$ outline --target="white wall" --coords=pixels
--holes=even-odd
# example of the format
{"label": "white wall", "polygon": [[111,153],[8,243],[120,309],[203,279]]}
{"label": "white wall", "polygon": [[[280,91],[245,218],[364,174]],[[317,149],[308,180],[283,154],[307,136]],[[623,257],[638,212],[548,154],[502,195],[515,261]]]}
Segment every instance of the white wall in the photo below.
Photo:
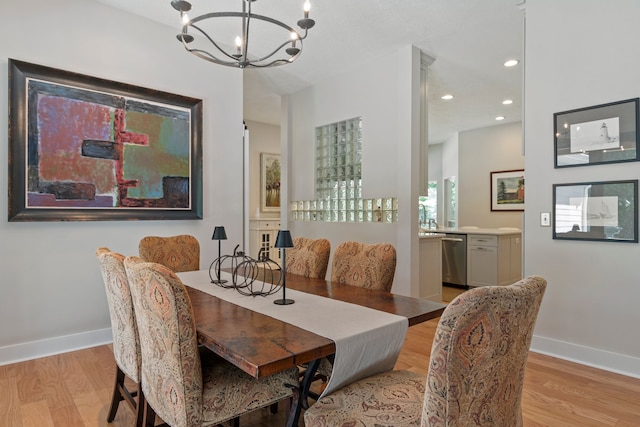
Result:
{"label": "white wall", "polygon": [[536,0],[526,2],[525,118],[526,184],[525,253],[525,275],[538,274],[548,279],[548,286],[536,326],[533,349],[640,377],[640,342],[636,328],[640,325],[640,292],[637,263],[640,258],[640,244],[552,240],[552,228],[539,226],[539,213],[552,211],[552,184],[559,183],[638,179],[640,174],[640,163],[616,164],[554,169],[553,130],[553,113],[640,96],[640,58],[637,54],[640,37],[640,3],[636,0],[563,0]]}
{"label": "white wall", "polygon": [[[524,169],[524,157],[522,153],[522,132],[521,123],[517,122],[461,132],[459,134],[459,174],[457,182],[458,196],[458,226],[476,226],[489,228],[506,227],[522,227],[522,212],[491,212],[490,193],[490,172]],[[525,189],[525,202],[527,199],[527,193]]]}
{"label": "white wall", "polygon": [[250,218],[279,218],[280,214],[272,212],[260,212],[261,196],[260,192],[261,186],[261,153],[280,154],[280,126],[258,122],[250,121],[246,121],[246,125],[250,132],[249,143],[249,214]]}
{"label": "white wall", "polygon": [[[288,194],[291,201],[315,199],[315,152],[314,131],[316,127],[359,116],[363,119],[362,144],[362,180],[363,198],[399,197],[399,222],[394,224],[372,223],[337,223],[288,221],[293,235],[313,238],[324,237],[329,239],[333,250],[343,241],[352,240],[369,243],[388,242],[394,244],[398,253],[398,262],[393,292],[408,295],[418,295],[417,244],[418,149],[419,111],[418,107],[420,59],[418,50],[409,46],[387,56],[358,66],[351,71],[289,96],[287,116],[291,125],[284,133],[290,132]],[[411,231],[411,221],[416,222]]]}
{"label": "white wall", "polygon": [[[225,225],[229,239],[222,245],[231,248],[242,240],[242,158],[242,75],[240,71],[207,63],[186,53],[175,40],[175,29],[111,9],[97,2],[81,0],[27,0],[0,3],[0,81],[7,82],[7,59],[12,58],[117,81],[203,99],[203,121],[204,219],[188,221],[134,221],[9,223],[5,215],[0,221],[0,295],[0,364],[101,343],[112,339],[104,287],[95,256],[96,247],[105,246],[128,255],[137,254],[138,239],[146,235],[194,234],[200,241],[202,249],[201,264],[206,267],[215,256],[211,233],[215,225]],[[3,170],[0,174],[0,211],[7,213],[7,149],[1,149],[0,160]],[[7,84],[0,85],[0,127],[7,130]],[[7,147],[7,132],[1,132],[2,146]]]}

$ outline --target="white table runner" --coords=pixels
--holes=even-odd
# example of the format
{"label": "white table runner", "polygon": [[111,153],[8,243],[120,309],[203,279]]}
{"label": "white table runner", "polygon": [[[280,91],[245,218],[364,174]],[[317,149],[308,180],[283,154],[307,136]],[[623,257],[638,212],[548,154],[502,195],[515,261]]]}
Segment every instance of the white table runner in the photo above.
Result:
{"label": "white table runner", "polygon": [[[404,317],[357,305],[288,289],[286,293],[287,297],[296,300],[292,305],[276,305],[272,301],[282,298],[282,291],[265,297],[255,297],[242,295],[234,289],[221,287],[211,283],[208,270],[178,273],[179,277],[186,285],[237,305],[291,324],[334,341],[336,346],[336,352],[332,374],[323,395],[327,394],[362,378],[382,372],[392,370],[397,360],[408,326],[408,320]],[[222,278],[231,282],[231,274],[222,272]]]}

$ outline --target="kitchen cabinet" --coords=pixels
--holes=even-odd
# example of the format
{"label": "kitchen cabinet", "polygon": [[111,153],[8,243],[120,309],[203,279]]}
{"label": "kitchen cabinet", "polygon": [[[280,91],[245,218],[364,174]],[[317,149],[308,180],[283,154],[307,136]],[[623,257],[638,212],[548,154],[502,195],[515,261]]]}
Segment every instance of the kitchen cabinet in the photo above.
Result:
{"label": "kitchen cabinet", "polygon": [[433,234],[419,238],[419,298],[426,299],[437,302],[442,302],[442,238],[444,235],[437,235]]}
{"label": "kitchen cabinet", "polygon": [[273,260],[279,262],[280,260],[280,251],[273,247],[275,243],[280,226],[280,219],[250,219],[249,224],[249,256],[257,260],[260,249],[263,249],[263,253]]}
{"label": "kitchen cabinet", "polygon": [[474,234],[468,236],[467,257],[467,285],[472,286],[508,285],[521,279],[521,233],[506,235]]}

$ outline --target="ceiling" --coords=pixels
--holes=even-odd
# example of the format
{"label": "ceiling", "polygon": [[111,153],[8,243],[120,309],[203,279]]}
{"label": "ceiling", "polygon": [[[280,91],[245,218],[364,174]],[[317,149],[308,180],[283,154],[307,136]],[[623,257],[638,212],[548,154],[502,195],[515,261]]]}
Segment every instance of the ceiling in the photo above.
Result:
{"label": "ceiling", "polygon": [[[521,120],[522,77],[523,71],[522,63],[510,69],[502,65],[509,58],[523,59],[523,29],[524,13],[517,5],[521,0],[312,0],[310,16],[317,22],[305,40],[302,54],[294,63],[269,69],[249,69],[244,71],[244,115],[246,120],[279,124],[280,95],[293,93],[333,76],[356,68],[364,61],[385,60],[387,54],[411,43],[436,60],[430,67],[428,86],[429,143],[441,143],[457,132]],[[173,27],[179,32],[178,13],[170,6],[170,0],[95,0]],[[260,0],[253,3],[253,12],[275,18],[291,25],[301,18],[303,0]],[[192,0],[192,16],[215,11],[241,11],[241,0],[216,0],[214,10],[210,0]],[[443,101],[441,96],[448,93],[454,95],[453,100]],[[514,100],[512,105],[502,105],[504,99]],[[495,121],[496,116],[505,116],[503,121]],[[182,49],[176,40],[175,49]]]}

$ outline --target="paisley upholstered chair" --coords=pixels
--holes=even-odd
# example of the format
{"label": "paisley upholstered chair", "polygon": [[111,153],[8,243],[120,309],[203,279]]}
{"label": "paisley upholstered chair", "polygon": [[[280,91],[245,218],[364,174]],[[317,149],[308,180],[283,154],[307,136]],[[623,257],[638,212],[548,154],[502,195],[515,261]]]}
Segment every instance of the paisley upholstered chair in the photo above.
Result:
{"label": "paisley upholstered chair", "polygon": [[356,286],[390,292],[393,282],[396,264],[396,251],[393,245],[385,243],[375,244],[367,244],[356,242],[348,241],[339,245],[334,252],[332,264],[331,281]]}
{"label": "paisley upholstered chair", "polygon": [[287,272],[307,277],[325,279],[327,269],[330,255],[330,242],[326,239],[312,239],[304,237],[298,237],[293,239],[294,248],[288,249],[286,259],[287,263],[286,268]]}
{"label": "paisley upholstered chair", "polygon": [[[351,241],[347,241],[339,245],[334,252],[332,266],[331,281],[339,283],[390,292],[393,282],[396,264],[396,252],[394,246],[386,243],[374,244],[367,244]],[[327,358],[322,358],[317,369],[317,375],[313,378],[326,381],[332,372],[332,362]],[[310,391],[309,396],[317,400],[318,395]]]}
{"label": "paisley upholstered chair", "polygon": [[509,286],[492,286],[472,289],[458,296],[448,305],[440,319],[432,346],[428,376],[406,371],[392,371],[372,376],[351,384],[319,400],[305,412],[304,418],[306,427],[327,426],[337,427],[354,426],[424,426],[451,427],[455,426],[522,427],[521,401],[526,361],[536,319],[546,286],[546,280],[537,276],[531,276]]}
{"label": "paisley upholstered chair", "polygon": [[198,241],[194,236],[188,235],[179,235],[168,237],[146,236],[139,241],[139,257],[146,261],[155,262],[164,265],[175,272],[193,271],[199,270],[200,262],[200,246]]}
{"label": "paisley upholstered chair", "polygon": [[206,349],[198,346],[194,316],[187,289],[171,269],[159,264],[150,262],[137,262],[137,257],[129,257],[124,260],[131,288],[140,339],[142,358],[142,386],[145,397],[145,425],[153,426],[156,414],[171,427],[189,427],[217,425],[236,418],[255,409],[265,407],[292,396],[292,387],[298,387],[298,370],[294,368],[257,380]]}
{"label": "paisley upholstered chair", "polygon": [[[137,327],[129,285],[124,265],[124,256],[111,251],[104,246],[96,250],[106,290],[113,337],[113,350],[116,363],[116,371],[115,382],[107,422],[113,422],[121,401],[126,401],[136,414],[136,426],[142,426],[144,399],[140,382],[141,354]],[[130,378],[136,385],[136,390],[128,390],[125,384],[125,376]],[[137,394],[138,400],[134,399]]]}

